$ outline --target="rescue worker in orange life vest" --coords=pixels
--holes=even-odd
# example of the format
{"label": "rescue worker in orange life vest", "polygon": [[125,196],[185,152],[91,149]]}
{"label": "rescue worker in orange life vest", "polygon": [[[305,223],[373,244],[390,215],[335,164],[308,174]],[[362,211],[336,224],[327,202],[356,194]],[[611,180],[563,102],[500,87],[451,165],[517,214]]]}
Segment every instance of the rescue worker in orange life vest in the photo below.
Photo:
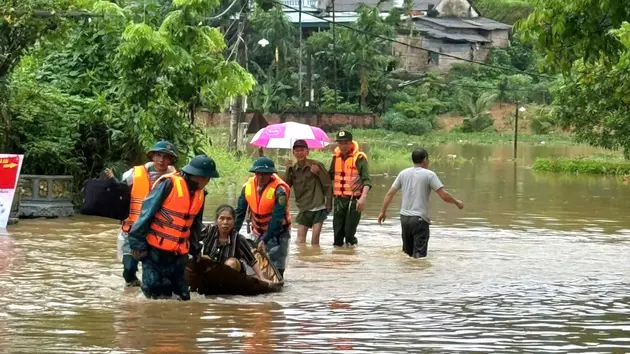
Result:
{"label": "rescue worker in orange life vest", "polygon": [[334,208],[333,219],[334,241],[333,246],[342,247],[345,243],[347,247],[352,247],[358,243],[356,232],[371,184],[368,168],[367,155],[359,150],[359,145],[352,138],[352,134],[347,131],[340,131],[335,138],[339,146],[335,149],[329,172],[330,176],[333,181]]}
{"label": "rescue worker in orange life vest", "polygon": [[200,237],[204,204],[206,193],[204,189],[210,179],[219,177],[214,160],[204,155],[197,155],[180,172],[163,176],[157,182],[143,203],[140,216],[128,234],[133,257],[142,262],[143,275],[141,289],[147,298],[170,298],[173,294],[178,295],[181,300],[190,300],[189,286],[184,279],[184,272],[189,260],[189,255],[198,262],[201,248]]}
{"label": "rescue worker in orange life vest", "polygon": [[252,220],[252,229],[260,250],[266,250],[270,260],[283,277],[286,266],[290,237],[290,217],[288,203],[290,188],[276,173],[275,164],[269,157],[261,156],[255,162],[249,172],[255,173],[255,176],[250,178],[244,186],[237,203],[235,229],[236,233],[240,230],[247,214],[248,208],[251,212]]}
{"label": "rescue worker in orange life vest", "polygon": [[[143,201],[148,195],[152,186],[158,178],[167,173],[172,173],[176,171],[172,165],[177,161],[177,152],[175,146],[169,142],[163,140],[157,142],[147,154],[150,161],[143,165],[135,166],[123,174],[121,183],[125,183],[131,187],[131,195],[130,212],[128,218],[122,222],[122,226],[118,235],[118,255],[123,264],[123,277],[128,287],[140,286],[140,281],[137,279],[138,261],[131,256],[131,250],[129,246],[128,233],[139,216]],[[115,178],[111,169],[106,169],[105,174],[111,178]]]}

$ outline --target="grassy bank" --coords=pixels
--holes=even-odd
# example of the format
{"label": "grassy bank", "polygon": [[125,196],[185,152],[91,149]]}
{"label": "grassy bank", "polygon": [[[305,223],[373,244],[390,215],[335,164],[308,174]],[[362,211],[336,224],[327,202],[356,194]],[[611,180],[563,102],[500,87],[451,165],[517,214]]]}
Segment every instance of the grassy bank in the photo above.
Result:
{"label": "grassy bank", "polygon": [[[477,144],[497,144],[508,139],[498,134],[476,134],[434,133],[421,137],[398,133],[391,133],[383,130],[369,129],[357,129],[351,131],[356,141],[369,144],[369,158],[371,162],[377,162],[381,166],[406,164],[410,162],[410,153],[415,147],[438,145],[448,143],[460,144],[464,143]],[[247,152],[237,153],[228,151],[228,127],[212,127],[207,129],[206,134],[212,141],[212,145],[205,146],[204,151],[216,161],[221,177],[213,181],[211,188],[215,187],[220,190],[225,190],[225,186],[242,184],[251,175],[248,171],[252,163],[258,156],[258,151],[255,147],[249,146]],[[266,155],[273,158],[279,170],[283,170],[286,160],[293,157],[290,150],[265,150]],[[327,167],[330,163],[332,158],[332,148],[321,150],[315,150],[311,151],[310,157],[323,162]],[[432,162],[462,163],[467,161],[460,157],[431,155]],[[334,141],[334,133],[330,133],[330,138]],[[541,142],[536,139],[530,139],[530,141]]]}
{"label": "grassy bank", "polygon": [[585,157],[571,158],[558,158],[554,159],[548,158],[537,158],[533,166],[534,170],[541,172],[566,173],[583,174],[597,174],[604,175],[625,176],[630,175],[630,161],[624,160],[620,154],[603,154]]}
{"label": "grassy bank", "polygon": [[[406,146],[410,145],[419,146],[432,146],[446,144],[464,144],[485,145],[508,144],[513,143],[513,133],[465,133],[436,131],[420,136],[407,135],[407,134],[376,129],[358,129],[351,131],[358,142],[368,142],[372,144],[388,146]],[[542,144],[556,146],[579,145],[570,135],[561,134],[538,135],[526,133],[519,133],[518,138],[519,143],[538,145]]]}
{"label": "grassy bank", "polygon": [[[378,129],[353,129],[352,133],[356,141],[369,144],[369,160],[381,166],[402,165],[410,162],[410,153],[414,148],[450,144],[492,145],[513,143],[513,136],[509,134],[493,133],[468,133],[434,132],[421,136],[414,136],[401,133],[396,133]],[[215,159],[222,177],[211,183],[219,189],[224,190],[226,185],[241,185],[250,174],[248,170],[258,154],[257,149],[250,146],[246,152],[236,154],[227,150],[228,142],[228,127],[221,126],[208,128],[206,134],[213,142],[204,149],[207,154]],[[519,134],[519,142],[526,144],[538,145],[542,144],[554,146],[576,144],[568,135],[543,135]],[[292,156],[290,150],[265,150],[266,154],[274,159],[279,170],[284,170],[285,161]],[[323,150],[311,151],[311,157],[327,165],[331,162],[332,149],[328,148]],[[460,157],[436,155],[431,156],[432,162],[437,162],[455,164],[468,162]],[[330,133],[330,138],[334,141],[334,133]]]}

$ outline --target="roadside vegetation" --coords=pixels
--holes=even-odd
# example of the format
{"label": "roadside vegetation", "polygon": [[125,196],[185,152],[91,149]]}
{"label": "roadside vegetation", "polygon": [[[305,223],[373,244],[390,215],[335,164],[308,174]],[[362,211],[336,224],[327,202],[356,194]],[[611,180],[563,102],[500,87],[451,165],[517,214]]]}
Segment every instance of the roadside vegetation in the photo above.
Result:
{"label": "roadside vegetation", "polygon": [[571,158],[537,158],[533,166],[534,170],[541,172],[565,173],[578,174],[595,174],[626,177],[630,175],[630,162],[624,159],[622,155],[618,154],[596,154],[596,155]]}
{"label": "roadside vegetation", "polygon": [[[211,131],[205,131],[195,116],[201,106],[214,112],[227,110],[231,97],[246,95],[249,109],[265,113],[307,110],[314,112],[372,113],[381,117],[378,130],[353,130],[358,141],[369,144],[372,160],[385,162],[405,159],[412,147],[442,144],[503,144],[512,142],[517,104],[527,109],[519,117],[519,142],[531,144],[567,144],[584,143],[621,152],[630,159],[630,108],[628,96],[630,57],[630,10],[623,2],[587,0],[576,3],[556,1],[479,0],[476,4],[484,16],[515,25],[508,48],[492,50],[487,61],[492,67],[461,63],[445,74],[428,73],[410,85],[398,87],[408,79],[386,38],[396,38],[397,30],[411,25],[400,8],[383,17],[376,8],[360,6],[354,27],[381,37],[370,36],[340,27],[334,47],[332,33],[324,29],[304,38],[300,58],[298,30],[278,5],[264,11],[255,4],[249,18],[247,62],[242,66],[235,61],[234,49],[239,37],[232,18],[240,6],[224,11],[224,2],[199,0],[157,0],[138,8],[135,1],[52,0],[26,0],[0,5],[0,51],[3,55],[0,70],[0,144],[5,152],[26,154],[23,173],[74,175],[77,188],[109,166],[121,170],[144,160],[147,149],[158,139],[170,139],[180,149],[180,166],[197,153],[206,152],[225,167],[225,180],[245,174],[253,155],[232,151]],[[312,87],[314,96],[308,108],[302,106]],[[92,17],[66,15],[88,10]],[[309,67],[309,74],[299,71],[300,64]],[[610,166],[589,171],[619,170]],[[259,40],[265,39],[273,45],[261,46]],[[574,170],[556,166],[547,170]],[[48,10],[46,17],[33,10]],[[222,13],[210,21],[207,16]]]}

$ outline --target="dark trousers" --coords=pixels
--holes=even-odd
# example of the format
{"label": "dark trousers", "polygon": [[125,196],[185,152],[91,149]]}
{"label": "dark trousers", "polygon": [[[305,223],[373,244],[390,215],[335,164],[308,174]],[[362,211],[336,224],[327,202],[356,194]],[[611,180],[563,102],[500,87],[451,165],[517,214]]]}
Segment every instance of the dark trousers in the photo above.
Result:
{"label": "dark trousers", "polygon": [[138,279],[136,274],[138,270],[138,264],[139,262],[130,255],[123,255],[123,261],[122,259],[123,267],[123,277],[126,283],[130,283]]}
{"label": "dark trousers", "polygon": [[361,212],[356,211],[356,198],[344,197],[340,197],[334,196],[333,228],[334,232],[334,246],[343,246],[344,242],[354,246],[359,242],[355,236],[357,228],[361,218]]}
{"label": "dark trousers", "polygon": [[142,260],[142,265],[143,273],[141,289],[147,298],[155,299],[163,297],[170,297],[174,294],[179,296],[183,300],[190,300],[189,288],[184,278],[184,274],[188,261],[188,255],[177,255],[173,253],[160,250],[149,246],[148,253],[146,257]]}
{"label": "dark trousers", "polygon": [[420,217],[416,216],[407,216],[401,215],[400,217],[402,230],[403,252],[404,252],[411,257],[418,258],[422,258],[427,256],[428,248],[428,244],[430,236],[429,223],[428,223]]}

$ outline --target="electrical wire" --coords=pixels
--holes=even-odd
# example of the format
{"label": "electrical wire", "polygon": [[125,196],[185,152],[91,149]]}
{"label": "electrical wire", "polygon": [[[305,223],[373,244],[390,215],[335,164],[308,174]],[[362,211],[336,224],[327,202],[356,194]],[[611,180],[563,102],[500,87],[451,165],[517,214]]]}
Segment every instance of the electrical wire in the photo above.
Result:
{"label": "electrical wire", "polygon": [[[238,0],[234,0],[222,13],[213,17],[208,18],[207,20],[214,20],[219,18],[226,14]],[[244,4],[243,9],[245,6]]]}

